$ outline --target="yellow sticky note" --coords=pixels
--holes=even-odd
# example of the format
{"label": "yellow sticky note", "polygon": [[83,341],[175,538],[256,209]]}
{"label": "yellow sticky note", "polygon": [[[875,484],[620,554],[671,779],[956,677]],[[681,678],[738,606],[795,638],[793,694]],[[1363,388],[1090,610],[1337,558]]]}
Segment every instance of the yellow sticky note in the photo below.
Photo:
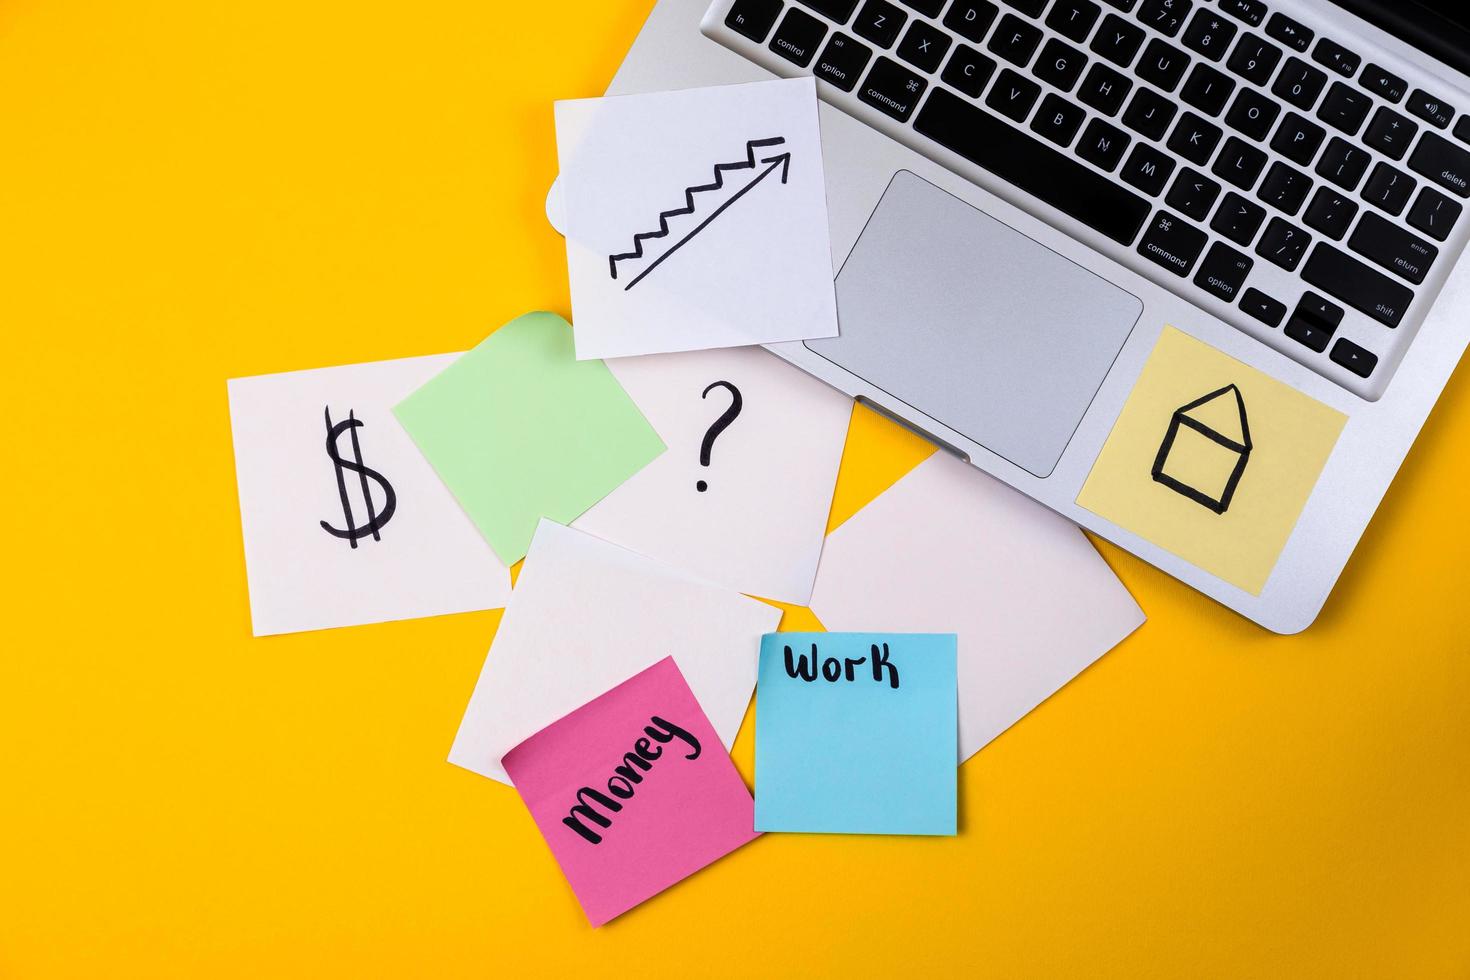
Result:
{"label": "yellow sticky note", "polygon": [[1164,328],[1077,499],[1079,505],[1252,594],[1260,594],[1347,419],[1345,415],[1174,328]]}

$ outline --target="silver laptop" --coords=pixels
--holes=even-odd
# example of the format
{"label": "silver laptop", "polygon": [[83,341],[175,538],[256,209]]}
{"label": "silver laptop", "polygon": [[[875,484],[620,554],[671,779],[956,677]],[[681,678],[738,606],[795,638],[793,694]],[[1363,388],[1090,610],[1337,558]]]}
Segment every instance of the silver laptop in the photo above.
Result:
{"label": "silver laptop", "polygon": [[[1461,257],[1470,228],[1470,35],[1456,23],[1461,5],[1309,0],[659,0],[609,89],[611,95],[813,74],[818,87],[841,337],[772,347],[772,351],[1273,631],[1295,633],[1313,622],[1470,338],[1470,264]],[[1170,326],[1348,417],[1263,585],[1253,590],[1222,579],[1198,553],[1190,561],[1076,502],[1145,365]],[[1199,505],[1218,510],[1229,494],[1197,494]]]}

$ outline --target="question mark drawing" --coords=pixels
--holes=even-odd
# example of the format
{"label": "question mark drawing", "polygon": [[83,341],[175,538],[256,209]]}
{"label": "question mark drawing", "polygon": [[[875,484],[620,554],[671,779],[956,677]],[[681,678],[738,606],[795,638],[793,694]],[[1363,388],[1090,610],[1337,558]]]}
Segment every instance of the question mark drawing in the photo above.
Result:
{"label": "question mark drawing", "polygon": [[[705,398],[714,388],[721,387],[728,389],[732,396],[731,404],[709,427],[702,440],[700,452],[700,465],[706,467],[710,466],[710,458],[713,444],[716,438],[735,421],[741,412],[743,404],[743,400],[740,390],[733,384],[726,381],[715,381],[705,388],[701,397]],[[704,492],[709,488],[705,480],[698,480],[695,488],[700,492]]]}

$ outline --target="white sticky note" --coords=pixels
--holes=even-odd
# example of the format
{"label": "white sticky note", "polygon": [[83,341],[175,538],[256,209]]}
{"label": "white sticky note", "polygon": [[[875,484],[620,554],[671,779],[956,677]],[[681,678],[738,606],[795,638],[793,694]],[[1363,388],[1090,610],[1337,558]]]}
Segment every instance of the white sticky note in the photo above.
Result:
{"label": "white sticky note", "polygon": [[814,79],[802,78],[668,92],[556,102],[555,108],[563,225],[565,231],[577,358],[584,359],[750,345],[838,335]]}
{"label": "white sticky note", "polygon": [[851,400],[758,347],[614,359],[607,365],[669,449],[575,521],[574,526],[705,579],[748,594],[804,606],[810,597],[851,412]]}
{"label": "white sticky note", "polygon": [[500,759],[520,742],[663,658],[672,656],[727,749],[734,740],[754,688],[761,634],[775,629],[781,611],[735,592],[703,581],[585,533],[544,519],[539,526],[450,751],[449,762],[502,782],[510,782]]}
{"label": "white sticky note", "polygon": [[1144,622],[1141,609],[1076,525],[945,452],[937,452],[830,534],[825,544],[810,607],[826,628],[833,631],[950,632],[958,634],[959,757],[962,762],[1007,729]]}
{"label": "white sticky note", "polygon": [[461,355],[445,354],[234,379],[228,388],[253,630],[255,636],[378,622],[502,607],[510,594],[509,574],[395,419],[391,407]]}

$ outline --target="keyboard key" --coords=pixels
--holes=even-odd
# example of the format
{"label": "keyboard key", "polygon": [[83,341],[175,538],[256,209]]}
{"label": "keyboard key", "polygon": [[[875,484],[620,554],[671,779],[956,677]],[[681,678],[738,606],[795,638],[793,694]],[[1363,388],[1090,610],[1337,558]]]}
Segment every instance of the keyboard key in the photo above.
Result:
{"label": "keyboard key", "polygon": [[1176,35],[1193,5],[1193,0],[1144,0],[1143,5],[1139,8],[1137,16],[1141,22],[1170,37]]}
{"label": "keyboard key", "polygon": [[1203,222],[1221,189],[1219,184],[1193,169],[1186,167],[1181,171],[1171,187],[1165,203],[1193,220]]}
{"label": "keyboard key", "polygon": [[1390,327],[1397,327],[1413,297],[1412,290],[1325,242],[1319,242],[1302,268],[1301,278],[1339,300]]}
{"label": "keyboard key", "polygon": [[1300,207],[1312,185],[1312,181],[1304,174],[1285,164],[1278,161],[1273,163],[1257,194],[1260,199],[1289,215],[1293,215]]}
{"label": "keyboard key", "polygon": [[1210,248],[1193,281],[1197,285],[1228,303],[1234,301],[1254,263],[1252,259],[1223,243],[1215,242]]}
{"label": "keyboard key", "polygon": [[858,0],[797,0],[802,4],[829,19],[838,23],[844,23],[857,5]]}
{"label": "keyboard key", "polygon": [[1377,356],[1346,338],[1339,338],[1333,347],[1330,356],[1332,361],[1362,378],[1367,378],[1376,366]]}
{"label": "keyboard key", "polygon": [[1161,140],[1177,111],[1176,104],[1148,88],[1140,87],[1133,97],[1123,115],[1122,121],[1125,125],[1151,140]]}
{"label": "keyboard key", "polygon": [[1257,254],[1289,271],[1297,267],[1310,240],[1310,236],[1281,218],[1277,217],[1271,219],[1255,250]]}
{"label": "keyboard key", "polygon": [[1288,112],[1271,143],[1271,148],[1288,159],[1302,165],[1309,164],[1325,136],[1325,130],[1293,112]]}
{"label": "keyboard key", "polygon": [[1372,93],[1392,103],[1398,103],[1403,97],[1408,84],[1403,79],[1370,62],[1363,70],[1357,83]]}
{"label": "keyboard key", "polygon": [[1052,142],[1062,146],[1067,146],[1079,130],[1085,118],[1084,110],[1055,94],[1047,94],[1030,125],[1030,129]]}
{"label": "keyboard key", "polygon": [[1341,323],[1344,313],[1342,308],[1311,291],[1305,291],[1301,297],[1293,315],[1306,317],[1326,326],[1334,329]]}
{"label": "keyboard key", "polygon": [[1310,349],[1318,353],[1324,352],[1336,328],[1336,324],[1326,324],[1314,318],[1304,315],[1299,310],[1289,320],[1284,331],[1285,335],[1301,343]]}
{"label": "keyboard key", "polygon": [[1085,54],[1054,38],[1047,41],[1033,68],[1033,73],[1039,78],[1063,92],[1070,91],[1080,76],[1087,60]]}
{"label": "keyboard key", "polygon": [[1386,107],[1379,106],[1363,136],[1364,143],[1393,160],[1401,160],[1419,128],[1416,123]]}
{"label": "keyboard key", "polygon": [[892,47],[908,17],[906,13],[894,5],[883,0],[866,0],[852,26],[852,30],[861,37],[882,48]]}
{"label": "keyboard key", "polygon": [[859,99],[900,121],[906,121],[913,112],[927,86],[927,80],[886,57],[879,56],[859,90]]}
{"label": "keyboard key", "polygon": [[724,24],[757,44],[762,43],[777,19],[783,6],[781,0],[736,0],[725,18]]}
{"label": "keyboard key", "polygon": [[1318,188],[1303,217],[1306,225],[1335,241],[1341,240],[1358,211],[1358,205],[1345,195],[1326,185]]}
{"label": "keyboard key", "polygon": [[1116,168],[1132,138],[1120,129],[1098,118],[1094,118],[1088,124],[1076,147],[1076,152],[1079,157],[1092,163],[1104,170],[1111,171]]}
{"label": "keyboard key", "polygon": [[1356,133],[1366,118],[1371,105],[1371,99],[1367,94],[1349,86],[1342,82],[1334,82],[1328,92],[1317,112],[1318,118],[1340,130],[1351,135]]}
{"label": "keyboard key", "polygon": [[945,0],[900,0],[907,6],[928,17],[938,17],[945,4]]}
{"label": "keyboard key", "polygon": [[1100,7],[1089,0],[1057,0],[1045,22],[1048,27],[1065,37],[1077,43],[1083,42],[1100,14]]}
{"label": "keyboard key", "polygon": [[1202,9],[1195,13],[1182,39],[1184,46],[1198,53],[1211,61],[1218,62],[1222,57],[1239,29],[1234,23],[1209,11]]}
{"label": "keyboard key", "polygon": [[1286,312],[1285,305],[1254,288],[1247,288],[1241,297],[1240,308],[1249,315],[1273,328],[1279,325]]}
{"label": "keyboard key", "polygon": [[1141,190],[1151,196],[1157,196],[1163,189],[1175,166],[1174,160],[1163,152],[1145,143],[1140,143],[1135,145],[1120,173],[1121,178],[1127,183]]}
{"label": "keyboard key", "polygon": [[947,64],[941,77],[942,81],[972,98],[977,98],[996,67],[996,63],[987,56],[964,44],[959,44]]}
{"label": "keyboard key", "polygon": [[1453,128],[1453,133],[1456,138],[1466,143],[1470,143],[1470,114],[1462,115]]}
{"label": "keyboard key", "polygon": [[1329,143],[1316,167],[1317,174],[1348,190],[1354,189],[1366,171],[1370,158],[1366,151],[1338,137],[1334,137]]}
{"label": "keyboard key", "polygon": [[1141,46],[1145,33],[1142,29],[1113,14],[1109,14],[1104,20],[1090,46],[1090,50],[1122,67],[1127,67]]}
{"label": "keyboard key", "polygon": [[1132,10],[1138,0],[1105,0],[1112,6],[1126,13]]}
{"label": "keyboard key", "polygon": [[1388,213],[1396,216],[1402,212],[1416,186],[1413,178],[1385,163],[1379,162],[1375,167],[1362,191],[1363,198],[1371,204]]}
{"label": "keyboard key", "polygon": [[871,55],[871,49],[837,31],[828,42],[813,69],[814,75],[845,91],[852,91]]}
{"label": "keyboard key", "polygon": [[1004,0],[1008,5],[1021,11],[1031,17],[1038,17],[1045,6],[1047,0]]}
{"label": "keyboard key", "polygon": [[827,27],[823,22],[794,7],[787,11],[769,45],[770,49],[789,61],[803,68],[810,64],[820,43],[827,33]]}
{"label": "keyboard key", "polygon": [[1131,80],[1106,66],[1096,62],[1089,70],[1078,92],[1081,101],[1108,116],[1116,115],[1132,85]]}
{"label": "keyboard key", "polygon": [[1415,89],[1409,97],[1406,107],[1411,114],[1424,120],[1439,129],[1446,128],[1455,111],[1454,107],[1445,103],[1440,99],[1420,89]]}
{"label": "keyboard key", "polygon": [[1265,86],[1281,57],[1281,50],[1257,35],[1250,34],[1241,38],[1227,62],[1227,68],[1232,72],[1259,86]]}
{"label": "keyboard key", "polygon": [[1322,71],[1296,57],[1287,60],[1271,89],[1274,94],[1300,109],[1306,110],[1311,108],[1326,83],[1327,77]]}
{"label": "keyboard key", "polygon": [[1206,233],[1192,226],[1181,218],[1162,210],[1157,213],[1147,229],[1137,248],[1139,254],[1182,277],[1189,273],[1207,241]]}
{"label": "keyboard key", "polygon": [[1426,132],[1409,159],[1409,168],[1463,197],[1470,196],[1470,151],[1453,143],[1432,132]]}
{"label": "keyboard key", "polygon": [[1244,246],[1248,246],[1264,219],[1266,213],[1264,208],[1234,192],[1228,192],[1225,196],[1211,221],[1211,228],[1228,239]]}
{"label": "keyboard key", "polygon": [[1232,136],[1227,139],[1212,167],[1213,173],[1242,190],[1249,190],[1265,166],[1268,154],[1236,137]]}
{"label": "keyboard key", "polygon": [[925,72],[933,72],[937,70],[952,41],[950,35],[921,20],[916,20],[911,24],[899,45],[896,52],[899,57]]}
{"label": "keyboard key", "polygon": [[1306,52],[1313,37],[1313,32],[1298,22],[1280,13],[1272,15],[1265,29],[1267,35],[1297,52]]}
{"label": "keyboard key", "polygon": [[1218,115],[1224,107],[1235,87],[1235,82],[1227,76],[1204,63],[1196,63],[1180,92],[1180,99],[1211,116]]}
{"label": "keyboard key", "polygon": [[1184,112],[1176,125],[1167,144],[1170,149],[1191,162],[1201,165],[1205,164],[1222,135],[1222,131],[1191,112]]}
{"label": "keyboard key", "polygon": [[1243,21],[1251,26],[1259,26],[1264,19],[1267,9],[1266,4],[1260,0],[1221,0],[1220,6],[1223,12]]}
{"label": "keyboard key", "polygon": [[1407,221],[1413,227],[1439,241],[1445,240],[1462,211],[1462,205],[1425,186],[1420,192],[1408,214]]}
{"label": "keyboard key", "polygon": [[1438,252],[1438,248],[1370,210],[1364,214],[1348,241],[1348,248],[1415,284],[1421,284]]}
{"label": "keyboard key", "polygon": [[1149,214],[1149,203],[1111,179],[1092,170],[943,89],[933,91],[913,123],[916,131],[1057,209],[1108,238],[1125,245],[1131,243]]}
{"label": "keyboard key", "polygon": [[946,14],[943,21],[944,26],[970,41],[979,42],[997,15],[999,10],[995,5],[984,0],[955,0]]}
{"label": "keyboard key", "polygon": [[1002,17],[987,46],[988,50],[1019,66],[1025,66],[1035,51],[1043,33],[1033,25],[1009,13]]}
{"label": "keyboard key", "polygon": [[1311,53],[1313,60],[1339,74],[1350,78],[1357,73],[1362,61],[1359,56],[1328,38],[1322,37]]}
{"label": "keyboard key", "polygon": [[1149,43],[1135,69],[1137,75],[1166,92],[1171,91],[1176,87],[1189,63],[1189,57],[1176,48],[1159,39],[1153,39]]}
{"label": "keyboard key", "polygon": [[1263,140],[1280,112],[1279,105],[1253,88],[1243,88],[1237,96],[1226,116],[1226,124],[1257,142]]}
{"label": "keyboard key", "polygon": [[1034,82],[1010,69],[1003,69],[991,89],[985,100],[987,105],[1004,115],[1018,122],[1023,121],[1040,93],[1040,86]]}

